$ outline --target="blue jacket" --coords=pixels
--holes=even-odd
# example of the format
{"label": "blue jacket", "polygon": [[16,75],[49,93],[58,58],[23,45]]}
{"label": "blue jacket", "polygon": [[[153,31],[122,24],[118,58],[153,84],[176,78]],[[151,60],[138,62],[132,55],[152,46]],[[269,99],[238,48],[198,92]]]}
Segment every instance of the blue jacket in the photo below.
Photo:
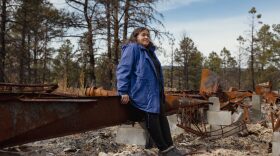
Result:
{"label": "blue jacket", "polygon": [[[147,53],[147,49],[141,45],[136,43],[130,43],[122,47],[122,53],[121,60],[117,68],[116,75],[117,73],[117,87],[119,95],[128,94],[133,105],[134,106],[146,112],[156,113],[160,113],[160,86],[159,82],[162,82],[163,87],[163,78],[162,69],[160,69],[160,75],[156,75],[156,70],[154,64],[151,59]],[[155,47],[150,48],[150,52],[154,53]]]}

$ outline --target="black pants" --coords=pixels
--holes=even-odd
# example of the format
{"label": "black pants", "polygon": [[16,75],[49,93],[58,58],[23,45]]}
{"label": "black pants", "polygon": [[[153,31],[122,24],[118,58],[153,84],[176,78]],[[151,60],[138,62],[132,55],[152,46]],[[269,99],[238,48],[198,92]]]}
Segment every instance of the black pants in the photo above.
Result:
{"label": "black pants", "polygon": [[147,130],[149,133],[149,134],[158,148],[158,149],[162,151],[173,145],[169,124],[166,115],[163,113],[153,113],[145,112],[132,106],[131,106],[133,110],[133,116],[137,118],[133,121],[140,121],[141,119],[145,119],[145,123]]}
{"label": "black pants", "polygon": [[145,112],[145,121],[147,129],[154,142],[158,148],[158,149],[162,151],[173,145],[169,124],[167,118],[164,114],[151,113]]}

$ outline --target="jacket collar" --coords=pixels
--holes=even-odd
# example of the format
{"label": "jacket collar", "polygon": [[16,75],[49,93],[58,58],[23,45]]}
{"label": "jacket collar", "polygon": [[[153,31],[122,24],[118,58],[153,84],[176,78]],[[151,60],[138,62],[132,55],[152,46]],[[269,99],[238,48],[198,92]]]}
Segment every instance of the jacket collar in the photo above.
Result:
{"label": "jacket collar", "polygon": [[[128,46],[131,44],[133,44],[137,46],[141,49],[142,53],[143,51],[146,59],[147,58],[152,67],[155,74],[158,78],[161,78],[161,75],[157,75],[156,69],[153,62],[150,57],[147,53],[149,52],[153,53],[154,56],[155,54],[156,47],[154,46],[150,46],[149,49],[148,49],[143,46],[139,44],[134,42],[130,42],[130,43],[123,45],[122,48],[123,50]],[[159,61],[157,57],[156,56],[157,61]]]}
{"label": "jacket collar", "polygon": [[[140,48],[144,50],[144,54],[146,59],[148,59],[149,62],[152,67],[154,73],[159,80],[161,77],[161,75],[158,75],[155,67],[154,63],[148,54],[148,53],[152,53],[152,55],[154,55],[157,61],[159,61],[157,57],[156,57],[154,52],[155,50],[155,46],[151,46],[149,49],[149,50],[143,46],[138,44]],[[162,72],[161,70],[160,72]]]}
{"label": "jacket collar", "polygon": [[138,44],[141,49],[148,50],[153,52],[157,49],[156,48],[154,45],[149,47],[150,48],[147,48],[142,45]]}

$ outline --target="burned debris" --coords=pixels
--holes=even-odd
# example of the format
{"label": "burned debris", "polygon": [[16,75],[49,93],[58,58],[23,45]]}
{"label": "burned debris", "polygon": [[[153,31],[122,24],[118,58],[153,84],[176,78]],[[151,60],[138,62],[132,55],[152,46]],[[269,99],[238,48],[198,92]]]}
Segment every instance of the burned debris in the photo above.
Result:
{"label": "burned debris", "polygon": [[[5,149],[10,149],[16,145],[74,134],[119,125],[125,123],[129,123],[133,118],[133,114],[126,105],[121,105],[116,91],[111,91],[100,88],[87,88],[84,95],[80,96],[68,94],[63,94],[56,92],[57,85],[30,85],[10,84],[0,83],[0,148]],[[256,85],[256,91],[241,91],[231,87],[228,91],[223,91],[217,75],[209,70],[205,69],[202,71],[200,91],[165,91],[167,115],[176,115],[177,121],[176,125],[185,130],[186,133],[180,135],[180,139],[182,147],[186,146],[191,147],[190,143],[198,144],[183,137],[191,137],[206,141],[223,140],[233,135],[246,136],[252,137],[252,124],[265,125],[270,129],[266,132],[271,134],[275,131],[276,138],[280,127],[280,106],[279,108],[280,96],[278,93],[272,91],[272,86],[270,82]],[[266,142],[274,142],[275,146],[279,144],[279,140],[275,139]],[[116,148],[122,147],[115,143]],[[72,150],[64,149],[66,153]],[[91,133],[80,134],[81,136]],[[156,154],[151,151],[151,155]],[[188,141],[187,146],[184,142]],[[115,134],[109,137],[115,137]],[[78,149],[74,149],[76,153]],[[83,147],[78,148],[83,150]]]}

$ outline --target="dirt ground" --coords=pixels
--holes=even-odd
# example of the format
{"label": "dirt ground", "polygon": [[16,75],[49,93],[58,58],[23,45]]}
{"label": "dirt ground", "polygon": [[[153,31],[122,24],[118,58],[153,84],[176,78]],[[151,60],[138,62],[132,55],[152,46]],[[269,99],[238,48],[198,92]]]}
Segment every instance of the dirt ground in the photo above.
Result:
{"label": "dirt ground", "polygon": [[[116,132],[118,127],[114,126],[94,131],[73,135],[36,142],[10,148],[3,149],[13,155],[22,155],[35,156],[39,155],[54,156],[85,156],[89,155],[98,156],[136,156],[149,155],[153,156],[157,155],[157,148],[146,149],[142,146],[119,144],[115,142]],[[248,124],[247,127],[250,135],[245,136],[232,136],[213,141],[209,141],[200,138],[192,134],[184,133],[174,137],[175,145],[180,149],[185,149],[195,151],[192,155],[209,156],[234,156],[238,155],[242,156],[247,155],[260,156],[271,155],[271,148],[272,130],[259,124]]]}

